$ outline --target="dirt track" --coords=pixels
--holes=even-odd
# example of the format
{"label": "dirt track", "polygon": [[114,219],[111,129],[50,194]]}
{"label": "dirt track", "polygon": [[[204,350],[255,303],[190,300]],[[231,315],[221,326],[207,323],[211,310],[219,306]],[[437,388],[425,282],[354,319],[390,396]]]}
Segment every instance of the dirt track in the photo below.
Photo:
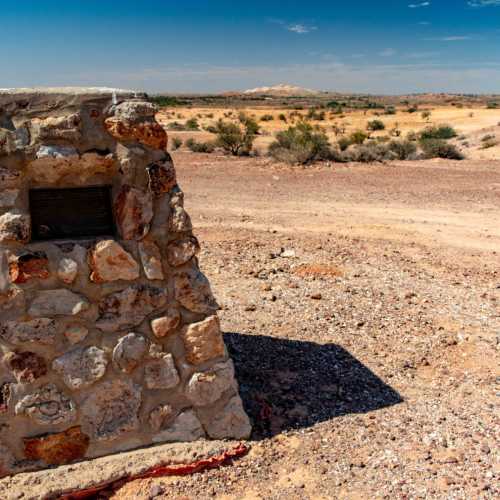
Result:
{"label": "dirt track", "polygon": [[351,498],[498,498],[499,387],[498,354],[500,342],[500,162],[456,162],[436,161],[379,165],[336,165],[299,169],[269,164],[267,159],[237,159],[177,152],[175,158],[180,183],[186,194],[186,204],[203,247],[200,260],[222,307],[221,315],[228,345],[235,361],[245,404],[255,424],[250,455],[226,468],[190,477],[140,481],[124,486],[114,498]]}

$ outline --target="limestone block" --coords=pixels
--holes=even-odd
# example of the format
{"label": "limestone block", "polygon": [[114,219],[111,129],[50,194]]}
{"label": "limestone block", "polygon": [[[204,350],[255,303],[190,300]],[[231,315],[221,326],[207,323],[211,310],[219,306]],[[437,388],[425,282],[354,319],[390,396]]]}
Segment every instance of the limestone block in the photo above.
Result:
{"label": "limestone block", "polygon": [[26,351],[22,352],[17,351],[13,352],[8,352],[4,357],[4,361],[7,368],[11,371],[18,382],[23,383],[31,383],[43,376],[47,373],[47,366],[44,358],[32,352]]}
{"label": "limestone block", "polygon": [[174,282],[174,287],[175,299],[183,306],[187,309],[193,312],[203,314],[211,314],[218,309],[218,305],[213,295],[208,281],[204,274],[195,267],[187,271],[180,272],[175,275]]}
{"label": "limestone block", "polygon": [[52,465],[59,465],[66,464],[84,458],[89,445],[90,440],[88,436],[81,431],[81,427],[76,426],[68,429],[63,432],[24,439],[24,451],[25,455],[28,460],[41,460],[46,463]]}
{"label": "limestone block", "polygon": [[105,352],[96,346],[79,347],[67,352],[52,362],[52,369],[60,374],[65,384],[71,389],[76,390],[88,387],[104,376],[108,362]]}
{"label": "limestone block", "polygon": [[189,380],[186,391],[186,395],[194,406],[206,406],[215,403],[222,395],[222,394],[230,389],[236,389],[236,385],[234,375],[234,366],[231,360],[214,365],[209,371],[195,373]]}
{"label": "limestone block", "polygon": [[114,204],[115,218],[117,224],[121,235],[124,240],[140,240],[148,233],[151,221],[153,217],[153,209],[152,196],[150,192],[145,192],[139,189],[125,185],[118,195]]}
{"label": "limestone block", "polygon": [[92,392],[82,405],[82,416],[85,429],[89,430],[91,437],[98,440],[110,440],[118,438],[123,434],[130,431],[136,430],[139,424],[138,413],[141,402],[141,387],[130,382],[115,379],[101,384],[94,387]]}
{"label": "limestone block", "polygon": [[158,247],[153,241],[144,240],[139,243],[139,251],[141,260],[146,277],[151,280],[163,280],[164,276],[160,251]]}
{"label": "limestone block", "polygon": [[139,266],[132,256],[127,252],[123,248],[120,244],[113,240],[104,240],[98,242],[89,253],[89,265],[92,271],[90,277],[91,281],[98,283],[108,282],[120,280],[136,280],[139,276]]}
{"label": "limestone block", "polygon": [[24,283],[35,278],[46,279],[50,276],[49,267],[49,262],[46,253],[42,251],[23,251],[23,252],[9,256],[9,269],[11,282],[19,284]]}
{"label": "limestone block", "polygon": [[205,432],[198,418],[192,410],[187,410],[180,414],[169,428],[164,430],[153,436],[153,442],[175,442],[173,441],[187,442],[194,441],[205,436]]}
{"label": "limestone block", "polygon": [[151,327],[153,332],[156,337],[161,338],[165,337],[175,332],[175,331],[180,324],[181,317],[179,311],[174,307],[169,307],[166,315],[155,319],[151,321]]}
{"label": "limestone block", "polygon": [[54,384],[49,384],[35,390],[35,392],[24,397],[16,404],[15,409],[16,415],[24,415],[34,420],[36,424],[45,425],[55,425],[65,423],[69,423],[76,418],[76,407],[74,402],[57,388]]}
{"label": "limestone block", "polygon": [[165,289],[151,286],[152,285],[133,285],[123,290],[106,296],[99,304],[99,308],[100,316],[96,324],[97,328],[107,332],[114,332],[120,330],[132,328],[139,325],[147,316],[157,310],[166,306],[168,297]]}
{"label": "limestone block", "polygon": [[149,180],[149,188],[156,198],[168,192],[177,184],[175,168],[170,158],[164,161],[152,164],[147,167],[147,171]]}
{"label": "limestone block", "polygon": [[196,365],[201,364],[213,359],[225,356],[225,348],[220,329],[220,323],[217,316],[211,316],[200,322],[186,326],[182,331],[182,337],[186,353],[186,358],[189,363]]}
{"label": "limestone block", "polygon": [[41,120],[33,120],[32,125],[32,129],[36,136],[35,140],[37,139],[41,141],[64,140],[70,142],[78,142],[81,138],[81,118],[78,112],[67,116],[57,117],[51,117]]}
{"label": "limestone block", "polygon": [[70,258],[62,258],[59,264],[57,273],[60,280],[67,284],[73,283],[78,273],[78,266],[77,262]]}
{"label": "limestone block", "polygon": [[214,415],[210,413],[210,417],[204,420],[204,426],[209,436],[214,439],[246,439],[250,437],[251,431],[251,425],[249,419],[244,410],[240,397],[236,394],[224,407],[220,412]]}
{"label": "limestone block", "polygon": [[72,325],[68,325],[65,330],[64,333],[65,336],[70,343],[74,345],[84,340],[87,336],[89,332],[87,328],[81,325],[76,324]]}
{"label": "limestone block", "polygon": [[56,289],[54,290],[44,290],[37,293],[29,308],[29,314],[34,317],[68,316],[77,315],[88,309],[89,305],[88,301],[83,297],[66,289]]}
{"label": "limestone block", "polygon": [[148,362],[145,367],[145,382],[148,389],[169,389],[173,388],[179,384],[180,380],[173,358],[171,354],[164,354],[162,357]]}
{"label": "limestone block", "polygon": [[28,214],[20,212],[15,209],[0,216],[0,243],[7,242],[14,242],[25,243],[30,239],[31,231],[31,222],[30,217]]}
{"label": "limestone block", "polygon": [[197,255],[200,249],[199,243],[196,237],[190,235],[190,237],[172,242],[167,246],[167,260],[170,265],[174,267],[180,266],[186,263],[196,255]]}
{"label": "limestone block", "polygon": [[17,189],[6,189],[0,191],[0,208],[10,208],[14,206],[18,198],[19,194],[19,190]]}
{"label": "limestone block", "polygon": [[11,321],[0,324],[0,338],[12,344],[17,345],[29,343],[44,345],[50,345],[55,343],[57,334],[57,328],[56,323],[53,319],[47,318],[39,318],[29,321]]}
{"label": "limestone block", "polygon": [[114,366],[119,370],[128,373],[132,372],[139,364],[148,350],[148,343],[145,337],[142,336],[135,333],[130,333],[125,336],[120,338],[113,351],[112,358]]}

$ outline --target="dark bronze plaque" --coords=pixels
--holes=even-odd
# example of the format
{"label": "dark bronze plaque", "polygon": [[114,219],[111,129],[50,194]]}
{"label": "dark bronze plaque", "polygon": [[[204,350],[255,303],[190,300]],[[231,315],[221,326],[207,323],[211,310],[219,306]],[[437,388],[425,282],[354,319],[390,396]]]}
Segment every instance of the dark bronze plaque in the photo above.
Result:
{"label": "dark bronze plaque", "polygon": [[29,194],[32,223],[32,240],[71,239],[102,236],[106,235],[110,236],[114,234],[114,226],[110,187],[106,186],[63,189],[32,189]]}

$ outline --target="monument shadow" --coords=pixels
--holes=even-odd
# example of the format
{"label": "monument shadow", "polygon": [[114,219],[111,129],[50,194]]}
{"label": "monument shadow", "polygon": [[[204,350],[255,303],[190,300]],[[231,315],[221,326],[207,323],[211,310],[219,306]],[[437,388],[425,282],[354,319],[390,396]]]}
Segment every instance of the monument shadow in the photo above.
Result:
{"label": "monument shadow", "polygon": [[401,403],[404,398],[343,348],[335,344],[324,345],[313,342],[283,339],[267,336],[236,333],[225,333],[224,338],[231,357],[234,362],[244,406],[253,423],[253,439],[260,439],[271,436],[286,430],[306,428],[342,415],[365,413]]}

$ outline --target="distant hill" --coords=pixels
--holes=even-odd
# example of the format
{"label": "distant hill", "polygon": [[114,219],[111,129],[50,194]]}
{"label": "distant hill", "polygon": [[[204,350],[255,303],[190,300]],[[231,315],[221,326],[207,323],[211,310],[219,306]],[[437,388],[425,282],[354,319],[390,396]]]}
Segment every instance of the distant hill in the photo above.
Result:
{"label": "distant hill", "polygon": [[283,96],[306,96],[315,95],[319,92],[313,90],[296,86],[285,84],[281,84],[274,86],[266,86],[249,89],[243,92],[243,94],[248,95],[260,95]]}

